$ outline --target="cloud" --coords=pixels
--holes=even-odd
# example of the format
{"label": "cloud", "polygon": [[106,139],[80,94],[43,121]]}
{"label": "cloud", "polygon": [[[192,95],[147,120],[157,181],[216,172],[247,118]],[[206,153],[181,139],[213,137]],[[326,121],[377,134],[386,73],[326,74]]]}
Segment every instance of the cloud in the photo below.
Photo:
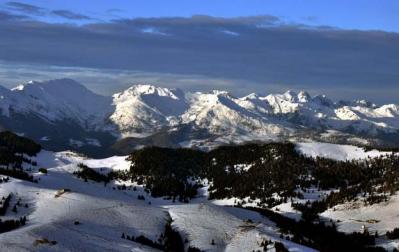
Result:
{"label": "cloud", "polygon": [[239,36],[240,34],[236,32],[228,30],[222,30],[222,33],[233,36]]}
{"label": "cloud", "polygon": [[90,20],[91,18],[91,17],[81,14],[77,13],[67,10],[54,10],[50,13],[60,17],[67,19],[76,20]]}
{"label": "cloud", "polygon": [[158,35],[168,36],[169,34],[162,32],[155,28],[151,27],[146,27],[148,28],[145,28],[141,30],[143,33],[147,33],[151,34]]}
{"label": "cloud", "polygon": [[305,21],[314,23],[319,21],[319,18],[316,16],[305,16],[301,18]]}
{"label": "cloud", "polygon": [[110,9],[109,9],[105,12],[112,14],[124,12],[123,10],[116,8],[112,8]]}
{"label": "cloud", "polygon": [[[344,94],[376,100],[398,99],[392,90],[398,90],[399,73],[397,69],[399,62],[399,34],[376,31],[341,30],[336,28],[310,27],[293,24],[286,24],[277,18],[267,16],[230,18],[221,18],[205,16],[195,16],[190,18],[159,18],[121,19],[106,23],[90,23],[81,26],[17,20],[0,24],[0,59],[6,62],[17,64],[35,64],[98,69],[111,72],[116,75],[118,71],[134,71],[174,76],[180,84],[182,79],[175,76],[203,76],[203,80],[222,80],[235,84],[228,87],[230,91],[267,91],[278,86],[282,89],[302,89],[313,90],[317,93],[333,93],[337,90],[353,90]],[[174,36],[150,36],[142,31],[148,27]],[[222,32],[224,29],[240,34],[239,39],[233,39]],[[198,88],[197,84],[187,81],[187,88]],[[271,24],[258,29],[258,24],[267,24]],[[110,82],[104,85],[114,85]]]}
{"label": "cloud", "polygon": [[19,2],[15,2],[11,1],[13,2],[6,2],[6,6],[10,9],[16,11],[27,14],[36,15],[42,15],[45,9],[41,7],[29,4]]}
{"label": "cloud", "polygon": [[[6,2],[5,5],[7,9],[12,11],[14,12],[26,14],[26,15],[43,16],[53,15],[61,17],[66,19],[73,20],[91,20],[92,18],[86,15],[85,15],[68,10],[53,10],[51,11],[41,7],[34,5],[18,2],[10,1],[12,2]],[[10,13],[7,14],[11,15]]]}
{"label": "cloud", "polygon": [[1,11],[0,9],[0,21],[14,21],[18,20],[27,19],[28,17],[24,15],[13,14],[5,11]]}

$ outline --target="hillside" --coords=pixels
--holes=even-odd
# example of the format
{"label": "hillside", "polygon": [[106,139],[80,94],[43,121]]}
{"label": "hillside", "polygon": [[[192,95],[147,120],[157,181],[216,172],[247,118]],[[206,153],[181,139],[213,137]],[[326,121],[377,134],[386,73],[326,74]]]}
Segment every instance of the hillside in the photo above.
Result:
{"label": "hillside", "polygon": [[[182,246],[211,251],[240,251],[244,248],[261,249],[261,242],[271,240],[269,247],[273,247],[274,242],[281,242],[284,246],[300,251],[313,251],[311,249],[280,238],[278,228],[271,221],[254,212],[215,205],[200,194],[188,204],[176,203],[166,199],[151,197],[148,191],[141,185],[127,181],[113,180],[105,184],[96,182],[91,179],[78,178],[76,175],[83,163],[93,171],[92,174],[108,174],[114,172],[128,171],[130,164],[125,157],[112,157],[105,159],[90,159],[71,152],[52,152],[41,150],[30,158],[30,163],[24,162],[22,170],[34,176],[35,183],[10,176],[0,175],[3,181],[0,185],[0,195],[4,196],[11,195],[11,199],[2,219],[3,223],[7,220],[25,218],[27,223],[10,231],[0,234],[0,245],[3,251],[97,251],[101,250],[124,251],[179,251],[168,248],[168,244],[173,243],[173,237],[168,230],[169,225],[178,232]],[[46,173],[40,168],[45,168]]]}
{"label": "hillside", "polygon": [[[396,240],[391,240],[384,234],[394,229],[397,216],[393,214],[397,199],[396,193],[399,189],[397,172],[399,155],[374,150],[372,158],[367,151],[349,146],[315,143],[298,144],[284,143],[257,144],[220,147],[208,152],[189,149],[145,148],[134,152],[128,156],[115,156],[104,159],[91,159],[69,151],[55,152],[43,150],[28,139],[8,133],[0,136],[4,147],[0,153],[15,153],[15,158],[24,153],[20,168],[12,163],[3,164],[0,188],[4,212],[0,219],[10,227],[0,235],[0,243],[4,251],[75,251],[79,250],[148,251],[179,251],[191,247],[191,251],[233,251],[270,249],[284,247],[296,251],[334,251],[348,249],[381,251],[377,246],[391,249],[396,246]],[[19,142],[32,145],[29,149],[9,148]],[[323,152],[328,149],[338,161],[326,158]],[[365,225],[369,232],[360,232],[361,225]],[[347,153],[336,151],[352,149]],[[10,196],[7,205],[3,201]],[[180,247],[169,247],[178,243]]]}

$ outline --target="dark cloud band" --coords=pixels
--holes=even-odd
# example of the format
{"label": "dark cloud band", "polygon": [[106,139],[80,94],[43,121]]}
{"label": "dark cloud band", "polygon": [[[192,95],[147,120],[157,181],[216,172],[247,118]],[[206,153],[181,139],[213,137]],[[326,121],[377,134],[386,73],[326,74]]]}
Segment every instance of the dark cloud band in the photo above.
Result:
{"label": "dark cloud band", "polygon": [[[267,16],[232,18],[219,18],[204,16],[197,16],[190,18],[163,18],[119,19],[112,22],[94,23],[80,26],[16,20],[0,24],[0,47],[0,60],[48,65],[83,67],[114,70],[133,70],[168,74],[185,75],[197,74],[211,78],[223,78],[233,80],[246,80],[252,83],[271,83],[298,88],[315,90],[326,88],[338,90],[344,88],[361,90],[385,89],[389,97],[390,90],[398,88],[399,73],[397,69],[399,62],[399,34],[376,31],[341,30],[329,27],[311,27],[295,24],[286,24],[277,17]],[[382,98],[385,94],[378,93]]]}

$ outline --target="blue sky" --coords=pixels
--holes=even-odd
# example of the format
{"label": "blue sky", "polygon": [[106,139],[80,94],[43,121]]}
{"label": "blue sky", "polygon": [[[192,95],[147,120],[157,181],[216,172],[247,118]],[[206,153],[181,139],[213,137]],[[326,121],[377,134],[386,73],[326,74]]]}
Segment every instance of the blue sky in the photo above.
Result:
{"label": "blue sky", "polygon": [[399,80],[399,1],[381,0],[352,0],[348,1],[294,0],[289,1],[255,0],[181,0],[156,1],[152,0],[138,1],[116,0],[76,1],[46,0],[0,1],[0,85],[11,87],[29,80],[44,80],[58,78],[72,78],[81,82],[95,92],[108,95],[138,83],[146,83],[192,91],[227,90],[236,95],[245,95],[252,92],[264,94],[289,90],[305,90],[313,94],[326,94],[334,99],[356,99],[365,98],[377,103],[398,102]]}
{"label": "blue sky", "polygon": [[[399,1],[395,0],[333,0],[329,1],[323,0],[215,0],[136,0],[132,1],[120,0],[114,0],[110,1],[106,0],[69,1],[55,0],[29,0],[21,2],[44,7],[50,9],[66,9],[104,20],[108,20],[114,18],[157,17],[178,16],[187,17],[199,14],[222,17],[228,17],[266,15],[272,15],[277,16],[288,22],[297,22],[315,25],[323,25],[334,26],[347,29],[358,29],[367,30],[372,29],[396,32],[399,32]],[[43,18],[52,21],[59,22],[63,20],[52,16]]]}

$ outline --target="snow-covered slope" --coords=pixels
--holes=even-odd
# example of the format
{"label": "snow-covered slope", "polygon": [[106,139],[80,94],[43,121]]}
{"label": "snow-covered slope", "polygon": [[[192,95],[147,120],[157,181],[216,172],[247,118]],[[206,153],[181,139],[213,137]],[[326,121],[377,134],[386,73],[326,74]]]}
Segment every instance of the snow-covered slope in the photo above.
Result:
{"label": "snow-covered slope", "polygon": [[386,152],[382,151],[374,150],[367,151],[362,148],[350,145],[343,145],[327,143],[311,142],[305,143],[297,143],[296,145],[299,152],[304,155],[316,158],[317,157],[321,157],[344,161],[347,160],[364,159],[377,157],[386,155],[392,152]]}
{"label": "snow-covered slope", "polygon": [[184,94],[181,90],[175,89],[171,89],[161,88],[149,85],[136,85],[120,93],[113,95],[113,103],[115,109],[109,119],[116,127],[119,132],[124,136],[140,136],[152,134],[164,127],[175,125],[179,123],[179,116],[189,107],[184,98]]}
{"label": "snow-covered slope", "polygon": [[[376,204],[370,206],[359,200],[359,201],[342,204],[329,209],[321,214],[322,217],[331,219],[335,221],[339,220],[340,223],[338,227],[340,231],[349,233],[354,232],[358,232],[362,230],[362,226],[366,226],[369,232],[373,234],[377,232],[380,236],[396,228],[398,228],[399,218],[397,211],[399,206],[399,196],[395,195],[387,202]],[[380,240],[379,245],[390,251],[399,246],[399,240]]]}
{"label": "snow-covered slope", "polygon": [[[114,190],[121,183],[113,182],[106,185],[90,181],[86,182],[73,175],[79,163],[83,163],[101,173],[107,173],[113,170],[126,170],[131,165],[122,157],[117,156],[104,159],[88,159],[71,152],[58,152],[41,151],[35,159],[37,166],[24,163],[24,168],[29,170],[40,183],[34,183],[11,178],[7,183],[0,183],[0,196],[12,195],[11,206],[21,199],[16,213],[8,209],[5,216],[1,216],[2,221],[27,216],[27,224],[11,231],[0,234],[0,251],[155,251],[159,250],[122,238],[122,234],[137,237],[142,235],[153,241],[158,241],[169,218],[173,220],[172,225],[187,241],[186,247],[191,246],[208,251],[249,251],[261,249],[260,244],[263,239],[282,242],[286,247],[294,251],[313,251],[313,250],[280,238],[278,229],[273,222],[255,212],[216,205],[202,196],[193,200],[191,204],[174,203],[170,200],[164,200],[160,198],[153,198],[139,185],[126,183],[128,190]],[[38,172],[39,167],[48,168],[48,174],[43,174]],[[144,195],[146,200],[139,200],[137,195]],[[61,189],[68,190],[60,194]],[[210,244],[213,239],[215,244]],[[249,224],[248,219],[252,220]]]}
{"label": "snow-covered slope", "polygon": [[188,95],[190,106],[189,110],[185,112],[182,116],[184,123],[193,123],[200,128],[207,129],[210,133],[221,136],[233,142],[258,139],[268,140],[274,139],[278,136],[290,131],[289,125],[270,117],[266,114],[267,104],[263,102],[244,98],[242,99],[236,98],[226,92],[220,91],[214,91],[210,93],[196,93]]}
{"label": "snow-covered slope", "polygon": [[86,128],[94,128],[103,122],[105,116],[111,111],[110,98],[94,94],[82,85],[77,82],[70,79],[60,79],[44,82],[36,82],[32,81],[9,90],[0,89],[0,106],[2,115],[10,117],[12,113],[29,114],[34,114],[50,122],[65,120],[74,120],[82,126]]}
{"label": "snow-covered slope", "polygon": [[[226,143],[239,143],[249,141],[261,141],[297,138],[302,139],[309,138],[326,141],[337,141],[343,143],[373,142],[394,145],[399,143],[399,104],[390,104],[379,106],[363,100],[350,102],[346,101],[334,102],[322,95],[312,97],[304,91],[298,93],[291,91],[281,94],[270,94],[266,96],[251,94],[240,98],[233,96],[225,91],[186,93],[178,89],[163,88],[145,84],[135,85],[110,97],[104,97],[93,93],[77,82],[67,79],[42,82],[30,82],[10,90],[0,86],[0,125],[4,127],[32,138],[51,148],[53,139],[58,139],[57,146],[63,140],[65,145],[83,151],[85,146],[97,140],[97,133],[106,134],[121,139],[127,137],[143,138],[162,135],[165,141],[169,132],[191,124],[193,132],[201,131],[201,141],[196,140],[197,134],[186,134],[179,139],[183,146],[199,146]],[[71,133],[63,129],[64,138],[59,140],[60,132],[43,133],[51,128],[46,123],[58,126],[67,122]],[[104,134],[97,145],[109,147],[116,139],[104,141]],[[40,128],[42,133],[36,132],[32,133],[32,127],[27,125],[35,120],[35,128]],[[95,139],[90,142],[85,139]],[[37,123],[36,118],[42,120]]]}
{"label": "snow-covered slope", "polygon": [[[167,218],[167,212],[161,208],[149,207],[147,203],[134,200],[132,196],[121,193],[117,193],[110,187],[90,182],[86,183],[73,176],[72,172],[77,169],[77,162],[85,162],[85,159],[71,152],[56,153],[43,151],[37,156],[38,167],[44,167],[48,168],[47,176],[36,172],[35,177],[41,180],[37,184],[11,178],[9,182],[0,185],[0,195],[7,195],[11,192],[15,202],[18,197],[23,204],[28,204],[27,208],[20,206],[17,213],[7,211],[6,218],[15,218],[23,215],[27,216],[29,224],[18,229],[0,235],[1,251],[137,251],[152,251],[151,249],[137,243],[121,239],[121,233],[137,236],[141,234],[153,240],[158,239],[164,228]],[[126,162],[120,158],[116,157],[104,160],[86,160],[91,164],[103,164],[109,170],[114,168],[116,163],[118,167],[124,166]],[[45,239],[58,242],[54,245],[38,242]],[[57,192],[62,189],[71,190],[56,198]],[[36,170],[36,168],[26,164],[24,168]],[[78,221],[79,225],[74,224]]]}
{"label": "snow-covered slope", "polygon": [[[243,209],[224,206],[219,206],[206,202],[192,204],[168,206],[169,212],[174,221],[173,225],[176,229],[185,234],[189,241],[191,246],[201,249],[201,251],[256,251],[260,249],[259,245],[264,239],[268,239],[281,242],[292,251],[315,251],[309,248],[295,244],[279,238],[276,234],[278,229],[274,223],[255,212]],[[209,242],[213,240],[214,246]]]}

